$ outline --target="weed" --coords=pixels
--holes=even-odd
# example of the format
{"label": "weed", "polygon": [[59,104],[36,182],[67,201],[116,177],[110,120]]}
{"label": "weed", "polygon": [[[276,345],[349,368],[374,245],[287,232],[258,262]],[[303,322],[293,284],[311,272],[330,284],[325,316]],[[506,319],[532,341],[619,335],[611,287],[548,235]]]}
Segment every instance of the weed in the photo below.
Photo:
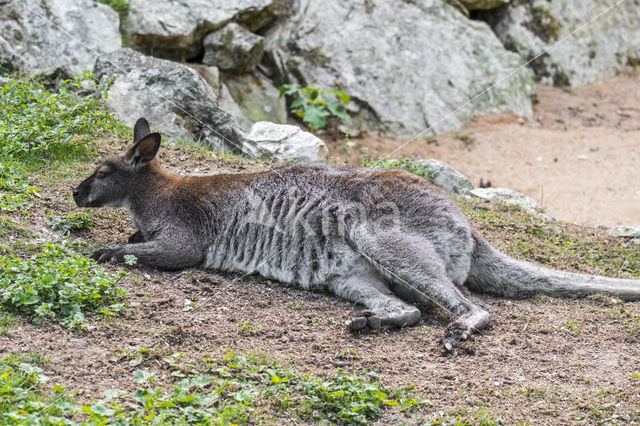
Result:
{"label": "weed", "polygon": [[126,273],[122,272],[119,277],[107,274],[103,269],[96,266],[94,261],[70,250],[62,243],[50,243],[42,247],[35,247],[38,251],[26,260],[10,252],[6,255],[0,255],[0,302],[5,309],[27,315],[37,324],[48,318],[54,319],[64,326],[71,328],[80,328],[85,322],[83,311],[93,311],[109,315],[113,315],[124,307],[120,301],[127,293],[116,285],[117,281]]}
{"label": "weed", "polygon": [[240,330],[242,335],[245,336],[254,336],[259,334],[263,329],[259,324],[253,324],[247,321],[245,321],[238,325],[238,327]]}
{"label": "weed", "polygon": [[340,90],[336,88],[322,89],[308,86],[303,87],[298,84],[286,84],[279,87],[280,93],[280,97],[285,96],[295,97],[289,106],[290,111],[310,125],[312,131],[322,128],[327,125],[327,117],[333,116],[342,121],[351,121],[350,117],[345,107],[350,101],[350,97]]}
{"label": "weed", "polygon": [[355,349],[350,349],[342,352],[336,356],[340,359],[345,360],[359,360],[361,357],[356,353]]}
{"label": "weed", "polygon": [[13,336],[11,330],[17,323],[17,318],[11,314],[7,312],[2,311],[0,314],[0,336],[9,337]]}
{"label": "weed", "polygon": [[362,167],[388,169],[402,169],[433,182],[434,177],[431,172],[431,171],[418,166],[411,158],[396,160],[385,160],[381,159],[375,160],[370,160],[367,158],[363,158],[362,163]]}
{"label": "weed", "polygon": [[581,325],[580,321],[576,320],[568,320],[566,324],[566,328],[568,332],[572,335],[575,335],[580,334],[581,330]]}
{"label": "weed", "polygon": [[0,162],[0,211],[10,212],[19,211],[24,212],[33,206],[31,202],[34,196],[38,195],[38,188],[32,186],[25,180],[23,171],[16,166]]}
{"label": "weed", "polygon": [[45,219],[51,226],[54,231],[62,233],[64,235],[69,235],[70,233],[87,229],[94,225],[88,213],[84,212],[68,213],[65,217],[60,217],[47,212]]}

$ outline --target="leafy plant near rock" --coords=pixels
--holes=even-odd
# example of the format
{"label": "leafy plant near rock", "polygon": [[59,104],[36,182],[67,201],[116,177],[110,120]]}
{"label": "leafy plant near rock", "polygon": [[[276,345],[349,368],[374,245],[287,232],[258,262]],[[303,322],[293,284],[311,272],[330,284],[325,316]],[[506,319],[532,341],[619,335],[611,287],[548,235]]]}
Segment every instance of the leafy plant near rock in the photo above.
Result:
{"label": "leafy plant near rock", "polygon": [[0,246],[4,253],[0,253],[0,304],[4,309],[26,315],[36,324],[41,323],[45,318],[50,318],[69,328],[80,329],[85,323],[84,312],[90,311],[111,315],[124,308],[122,300],[126,294],[125,290],[117,286],[119,279],[127,273],[122,272],[117,276],[108,274],[101,268],[97,267],[94,261],[74,252],[62,243],[50,243],[42,247],[27,247],[36,252],[28,256],[19,256],[10,247]]}
{"label": "leafy plant near rock", "polygon": [[[68,157],[85,151],[85,143],[81,139],[73,136],[95,134],[99,129],[112,130],[120,126],[103,107],[103,101],[108,88],[101,87],[90,72],[69,80],[65,80],[57,92],[50,92],[37,79],[26,79],[14,80],[0,87],[0,102],[3,106],[0,110],[0,155],[10,157],[23,157],[52,156]],[[84,95],[78,94],[83,84],[91,86],[91,93]]]}
{"label": "leafy plant near rock", "polygon": [[120,15],[121,15],[129,11],[130,7],[129,1],[125,0],[94,0],[95,2],[104,4],[109,6]]}
{"label": "leafy plant near rock", "polygon": [[372,160],[365,156],[363,158],[361,163],[363,167],[387,169],[402,169],[433,182],[433,176],[431,172],[423,167],[418,167],[414,161],[410,158],[393,160],[385,160],[381,158]]}
{"label": "leafy plant near rock", "polygon": [[289,106],[290,111],[297,116],[310,125],[312,131],[320,129],[327,125],[327,119],[331,117],[335,117],[341,121],[350,123],[351,119],[345,106],[350,103],[350,97],[342,91],[336,88],[323,89],[309,86],[302,87],[300,84],[286,84],[279,87],[280,97],[285,96],[293,98],[293,100]]}

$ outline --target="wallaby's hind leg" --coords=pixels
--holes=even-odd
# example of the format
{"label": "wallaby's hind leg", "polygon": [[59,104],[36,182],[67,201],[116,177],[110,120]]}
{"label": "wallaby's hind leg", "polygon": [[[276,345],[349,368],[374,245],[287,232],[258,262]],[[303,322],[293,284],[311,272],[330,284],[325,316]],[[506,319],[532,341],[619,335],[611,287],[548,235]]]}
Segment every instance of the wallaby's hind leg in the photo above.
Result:
{"label": "wallaby's hind leg", "polygon": [[[360,251],[383,276],[394,284],[393,292],[408,301],[418,301],[435,303],[448,312],[454,320],[448,327],[441,342],[446,351],[452,351],[461,341],[469,338],[473,332],[483,328],[490,322],[490,315],[465,297],[447,275],[446,264],[430,242],[424,237],[394,232],[379,232],[375,233],[357,232],[354,236],[354,242]],[[453,274],[457,276],[464,276],[466,272]]]}
{"label": "wallaby's hind leg", "polygon": [[364,268],[357,268],[351,276],[336,279],[327,285],[329,290],[340,297],[365,306],[370,310],[363,316],[349,318],[346,323],[347,327],[354,332],[363,328],[378,329],[384,327],[402,327],[418,323],[421,317],[420,311],[415,307],[394,296],[382,280],[380,276],[367,265],[368,271]]}

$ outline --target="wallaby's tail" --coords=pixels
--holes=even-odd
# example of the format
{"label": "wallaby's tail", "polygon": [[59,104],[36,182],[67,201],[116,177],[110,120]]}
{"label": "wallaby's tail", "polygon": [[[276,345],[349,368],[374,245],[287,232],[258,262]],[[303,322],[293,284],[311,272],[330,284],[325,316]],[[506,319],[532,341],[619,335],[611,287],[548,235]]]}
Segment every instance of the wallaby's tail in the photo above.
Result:
{"label": "wallaby's tail", "polygon": [[500,296],[518,298],[525,298],[541,294],[559,297],[584,296],[598,293],[620,298],[624,300],[640,300],[640,280],[607,278],[607,277],[573,273],[554,270],[538,266],[511,258],[492,246],[480,236],[474,233],[475,246],[472,256],[472,263],[467,283],[470,289]]}

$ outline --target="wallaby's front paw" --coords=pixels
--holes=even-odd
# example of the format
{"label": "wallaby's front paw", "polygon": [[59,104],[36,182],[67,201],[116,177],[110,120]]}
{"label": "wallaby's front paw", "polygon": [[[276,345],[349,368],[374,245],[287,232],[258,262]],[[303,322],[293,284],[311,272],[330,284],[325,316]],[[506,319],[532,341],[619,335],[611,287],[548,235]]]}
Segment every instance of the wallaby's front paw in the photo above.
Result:
{"label": "wallaby's front paw", "polygon": [[472,332],[470,328],[464,324],[455,322],[448,326],[444,336],[440,342],[445,350],[448,352],[450,352],[458,346],[460,342],[469,339],[471,336]]}
{"label": "wallaby's front paw", "polygon": [[110,262],[115,263],[120,263],[124,261],[124,255],[120,254],[118,249],[99,249],[92,254],[91,257],[93,259],[98,263]]}
{"label": "wallaby's front paw", "polygon": [[350,331],[358,331],[363,329],[366,327],[370,329],[380,329],[382,326],[382,319],[378,316],[369,311],[363,312],[365,316],[356,317],[352,317],[347,320],[345,324]]}

